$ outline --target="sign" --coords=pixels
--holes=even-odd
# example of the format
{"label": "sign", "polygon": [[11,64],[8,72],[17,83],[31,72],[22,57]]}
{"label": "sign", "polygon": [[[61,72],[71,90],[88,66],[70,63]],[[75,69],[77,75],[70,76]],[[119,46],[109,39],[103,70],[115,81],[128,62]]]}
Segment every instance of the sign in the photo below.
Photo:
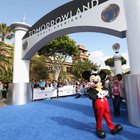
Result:
{"label": "sign", "polygon": [[75,94],[75,90],[74,86],[63,86],[65,87],[60,87],[59,90],[58,95],[59,97],[62,96],[74,95]]}
{"label": "sign", "polygon": [[73,86],[62,86],[64,87],[60,87],[58,91],[59,92],[57,93],[57,89],[53,87],[47,87],[43,90],[42,90],[39,88],[34,88],[33,91],[33,100],[44,99],[57,97],[57,94],[58,94],[58,97],[63,96],[67,96],[74,95],[75,94],[75,90]]}
{"label": "sign", "polygon": [[80,15],[86,11],[91,9],[109,0],[90,0],[82,1],[76,0],[58,8],[52,12],[48,14],[37,22],[34,26],[32,26],[23,38],[23,39],[31,36],[35,34],[39,34],[40,32],[50,28],[51,27],[61,23],[73,17],[74,16]]}
{"label": "sign", "polygon": [[57,97],[57,90],[55,88],[51,87],[47,87],[43,90],[42,90],[39,88],[34,88],[33,91],[33,100],[43,99]]}
{"label": "sign", "polygon": [[[23,51],[22,53],[23,59],[29,59],[40,49],[49,42],[63,35],[66,35],[71,33],[82,32],[97,32],[104,33],[120,37],[125,37],[126,25],[124,13],[123,1],[121,0],[114,1],[114,0],[75,0],[61,6],[49,13],[43,17],[32,26],[27,32],[23,38]],[[119,8],[120,12],[117,14],[117,18],[111,22],[105,22],[103,19],[103,14],[107,7],[112,4],[112,3]]]}

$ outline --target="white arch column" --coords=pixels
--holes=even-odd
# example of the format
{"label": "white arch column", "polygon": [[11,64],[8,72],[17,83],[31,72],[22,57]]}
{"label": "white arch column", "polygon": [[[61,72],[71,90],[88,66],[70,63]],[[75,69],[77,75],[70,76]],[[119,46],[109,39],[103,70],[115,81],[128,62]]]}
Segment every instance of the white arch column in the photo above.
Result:
{"label": "white arch column", "polygon": [[139,89],[140,85],[140,37],[139,39],[140,33],[140,0],[124,0],[125,11],[126,15],[127,31],[126,37],[127,37],[128,48],[130,63],[130,68],[131,74],[126,77],[125,79],[126,95],[127,101],[128,115],[130,123],[139,127],[140,127],[140,87]]}
{"label": "white arch column", "polygon": [[121,55],[117,53],[118,54],[115,53],[113,57],[115,70],[115,75],[120,74],[122,74],[122,66],[121,59]]}
{"label": "white arch column", "polygon": [[28,60],[23,60],[22,57],[22,39],[23,37],[30,27],[31,26],[23,22],[17,22],[12,24],[11,23],[11,28],[15,31],[15,35],[14,52],[14,57],[13,74],[13,84],[12,82],[9,86],[8,100],[9,104],[24,104],[31,101],[30,92],[29,75],[29,65],[30,61]]}
{"label": "white arch column", "polygon": [[13,73],[13,83],[28,82],[29,82],[29,62],[31,61],[27,60],[23,60],[22,57],[22,50],[23,52],[22,45],[22,39],[23,37],[30,27],[29,25],[22,22],[15,22],[17,23],[13,23],[11,26],[15,32],[15,36],[14,51],[14,58]]}
{"label": "white arch column", "polygon": [[130,66],[131,74],[140,74],[140,37],[139,39],[140,33],[140,0],[125,0],[125,6],[124,4],[126,13],[127,30],[126,34],[127,38],[128,48],[130,60]]}

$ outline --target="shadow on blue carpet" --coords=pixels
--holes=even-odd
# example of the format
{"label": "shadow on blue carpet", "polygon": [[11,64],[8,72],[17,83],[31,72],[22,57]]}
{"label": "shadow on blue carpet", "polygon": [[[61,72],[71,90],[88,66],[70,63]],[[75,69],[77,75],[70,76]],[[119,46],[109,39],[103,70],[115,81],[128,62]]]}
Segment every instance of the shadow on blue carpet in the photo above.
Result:
{"label": "shadow on blue carpet", "polygon": [[[43,100],[37,101],[24,105],[16,106],[16,105],[0,108],[0,140],[96,140],[101,139],[96,136],[95,127],[95,120],[94,115],[92,109],[91,102],[87,97],[82,97],[77,99],[73,96],[70,97],[56,98],[49,100]],[[133,126],[128,122],[127,115],[126,105],[122,102],[121,109],[121,116],[117,118],[114,118],[113,113],[112,101],[109,98],[110,107],[112,115],[113,122],[122,124],[124,129],[122,132],[114,136],[110,132],[106,125],[105,121],[103,121],[103,128],[107,134],[105,140],[135,140],[140,138],[140,128]]]}

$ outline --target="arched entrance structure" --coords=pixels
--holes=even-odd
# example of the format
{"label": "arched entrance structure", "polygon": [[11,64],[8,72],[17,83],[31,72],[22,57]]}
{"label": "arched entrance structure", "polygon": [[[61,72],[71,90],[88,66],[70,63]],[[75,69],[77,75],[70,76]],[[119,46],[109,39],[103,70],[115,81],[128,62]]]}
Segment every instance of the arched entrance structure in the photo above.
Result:
{"label": "arched entrance structure", "polygon": [[[138,36],[140,32],[140,27],[138,24],[140,19],[140,15],[138,16],[140,4],[139,0],[132,1],[132,0],[126,1],[125,5],[128,6],[126,12],[126,18],[125,20],[125,16],[123,0],[116,0],[118,1],[110,0],[75,0],[77,1],[72,1],[61,6],[43,17],[38,21],[31,27],[27,24],[19,22],[11,24],[11,26],[15,31],[15,35],[14,68],[13,83],[11,87],[12,96],[11,97],[14,104],[23,104],[31,101],[29,94],[30,90],[28,90],[29,84],[28,86],[29,80],[29,62],[31,57],[44,45],[50,41],[60,36],[72,33],[81,32],[97,32],[104,33],[112,35],[123,38],[127,36],[131,70],[131,76],[126,77],[126,82],[128,102],[127,104],[135,103],[137,109],[135,113],[131,110],[129,110],[129,118],[132,123],[140,127],[140,119],[138,119],[140,117],[140,90],[137,85],[140,85],[140,64],[137,63],[138,61],[140,49],[137,48],[139,43]],[[107,16],[104,17],[104,11],[109,9],[110,5],[116,6],[119,10],[118,15],[114,15],[112,21],[108,21]],[[127,35],[126,32],[126,20],[127,18]],[[134,20],[135,28],[131,25]],[[129,100],[132,96],[131,97],[131,93],[133,93],[133,99]],[[134,58],[132,51],[136,54],[133,54],[138,58]],[[133,114],[138,117],[132,117]],[[128,107],[133,108],[129,104]],[[134,40],[134,36],[136,37]]]}
{"label": "arched entrance structure", "polygon": [[[113,2],[106,0],[85,0],[87,1],[81,0],[77,0],[68,3],[56,9],[48,14],[42,18],[31,27],[28,31],[23,38],[23,46],[25,42],[26,45],[27,43],[27,47],[23,52],[23,59],[30,59],[38,50],[39,49],[48,42],[62,35],[78,32],[99,32],[109,34],[120,37],[125,37],[125,32],[126,28],[123,7],[122,0],[120,0],[117,2]],[[119,17],[113,22],[104,22],[101,17],[102,11],[106,8],[112,3],[115,4],[119,5],[121,12],[119,13]]]}

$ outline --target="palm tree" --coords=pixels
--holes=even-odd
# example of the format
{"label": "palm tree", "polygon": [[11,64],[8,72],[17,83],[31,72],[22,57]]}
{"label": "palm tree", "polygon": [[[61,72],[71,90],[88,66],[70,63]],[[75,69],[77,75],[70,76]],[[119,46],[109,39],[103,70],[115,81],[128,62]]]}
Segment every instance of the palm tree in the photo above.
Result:
{"label": "palm tree", "polygon": [[11,26],[7,26],[5,23],[1,23],[0,26],[0,36],[1,42],[5,42],[5,39],[12,39],[14,36],[14,34],[11,28],[9,27]]}
{"label": "palm tree", "polygon": [[[5,47],[0,47],[0,80],[6,81],[7,77],[8,76],[8,79],[11,79],[9,82],[11,82],[12,79],[12,76],[10,73],[12,72],[13,66],[13,45],[4,44]],[[10,75],[11,75],[10,78],[9,75]]]}
{"label": "palm tree", "polygon": [[8,57],[4,55],[8,53],[6,49],[4,47],[4,49],[0,47],[0,74],[4,74],[5,71],[6,73],[6,69],[5,65],[7,64],[8,66],[9,62]]}
{"label": "palm tree", "polygon": [[8,74],[8,71],[9,67],[12,71],[12,65],[13,59],[12,61],[13,55],[13,45],[6,43],[5,42],[6,39],[12,39],[14,37],[14,33],[11,29],[10,26],[5,25],[7,24],[1,23],[0,26],[0,79],[4,79],[1,77],[6,77],[4,76]]}

